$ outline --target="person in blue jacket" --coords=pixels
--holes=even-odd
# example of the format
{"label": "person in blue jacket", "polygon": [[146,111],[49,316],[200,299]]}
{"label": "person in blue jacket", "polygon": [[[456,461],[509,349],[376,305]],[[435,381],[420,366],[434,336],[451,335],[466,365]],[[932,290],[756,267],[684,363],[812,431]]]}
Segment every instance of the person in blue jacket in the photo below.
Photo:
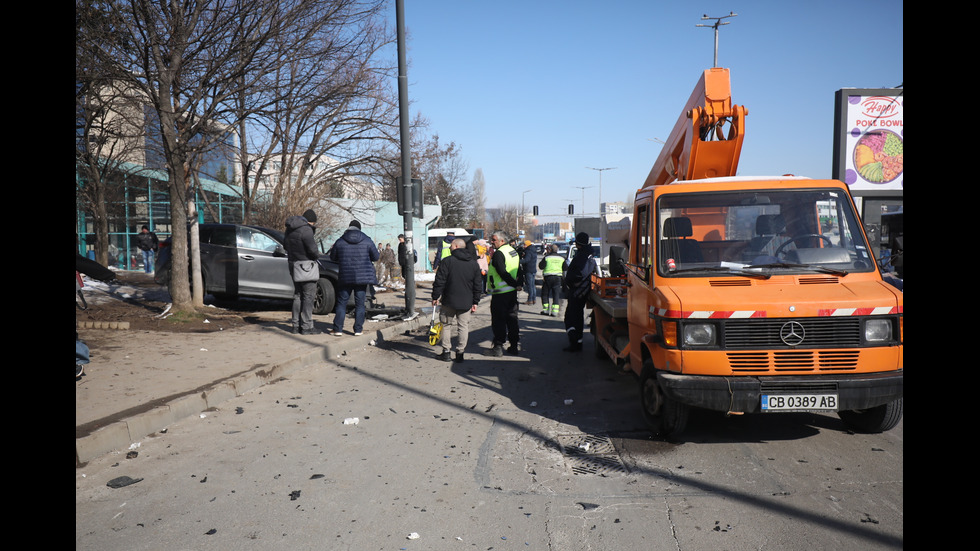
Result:
{"label": "person in blue jacket", "polygon": [[525,240],[521,259],[521,263],[524,267],[525,283],[524,288],[527,293],[527,300],[524,304],[531,305],[536,304],[536,276],[538,265],[536,248],[530,240]]}
{"label": "person in blue jacket", "polygon": [[339,264],[339,270],[334,323],[332,334],[336,336],[342,336],[347,310],[347,303],[352,293],[355,299],[355,319],[353,329],[355,335],[362,334],[365,315],[365,299],[368,285],[378,284],[374,264],[381,256],[372,239],[362,232],[360,221],[353,220],[345,232],[334,244],[329,253],[329,258]]}

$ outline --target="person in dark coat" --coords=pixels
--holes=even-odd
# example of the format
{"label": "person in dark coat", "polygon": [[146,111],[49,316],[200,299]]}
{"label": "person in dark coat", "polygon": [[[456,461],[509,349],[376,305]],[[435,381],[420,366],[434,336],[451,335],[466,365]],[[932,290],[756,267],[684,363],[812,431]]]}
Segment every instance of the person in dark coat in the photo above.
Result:
{"label": "person in dark coat", "polygon": [[407,273],[410,266],[414,266],[418,259],[417,254],[413,249],[412,254],[412,260],[409,261],[407,245],[404,234],[399,234],[398,237],[397,259],[401,269],[402,279],[407,280]]}
{"label": "person in dark coat", "polygon": [[159,245],[159,240],[156,234],[149,229],[147,225],[143,225],[140,232],[137,236],[136,240],[138,248],[141,250],[144,263],[144,269],[145,273],[152,273],[154,270],[154,263],[155,253]]}
{"label": "person in dark coat", "polygon": [[538,265],[536,248],[530,240],[525,240],[521,262],[524,268],[525,282],[524,288],[528,295],[525,304],[530,305],[536,304],[536,276]]}
{"label": "person in dark coat", "polygon": [[584,331],[584,310],[591,288],[591,275],[598,270],[593,254],[588,234],[582,232],[577,235],[575,240],[576,250],[575,254],[568,266],[565,276],[565,284],[567,299],[564,322],[570,345],[562,350],[571,352],[581,351]]}
{"label": "person in dark coat", "polygon": [[432,289],[432,302],[434,307],[441,302],[440,321],[443,326],[441,337],[442,354],[438,358],[445,361],[451,361],[452,339],[454,324],[457,332],[456,362],[464,362],[464,354],[468,339],[470,313],[475,312],[483,292],[482,283],[482,270],[477,262],[474,252],[469,249],[464,239],[454,239],[450,246],[450,255],[442,259],[436,274]]}
{"label": "person in dark coat", "polygon": [[[315,212],[311,208],[301,216],[290,216],[286,221],[285,244],[290,275],[292,277],[295,261],[317,260],[319,255],[314,238],[314,225],[317,220]],[[292,307],[291,327],[294,334],[315,335],[321,333],[314,328],[312,314],[317,282],[294,282],[294,291]]]}
{"label": "person in dark coat", "polygon": [[338,286],[336,300],[334,326],[332,334],[336,336],[342,336],[349,298],[353,293],[355,300],[355,319],[353,329],[355,335],[362,334],[365,315],[365,299],[368,286],[378,284],[374,264],[380,257],[380,253],[372,240],[361,231],[360,221],[353,220],[345,232],[334,244],[329,253],[329,258],[339,264]]}

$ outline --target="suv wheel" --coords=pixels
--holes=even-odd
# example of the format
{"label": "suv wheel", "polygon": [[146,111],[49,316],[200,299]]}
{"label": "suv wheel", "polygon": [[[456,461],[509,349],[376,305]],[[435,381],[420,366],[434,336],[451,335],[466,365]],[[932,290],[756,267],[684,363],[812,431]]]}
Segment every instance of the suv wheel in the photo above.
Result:
{"label": "suv wheel", "polygon": [[322,315],[330,313],[334,310],[335,300],[335,291],[333,283],[328,279],[321,277],[316,284],[316,290],[313,303],[313,313],[317,315]]}

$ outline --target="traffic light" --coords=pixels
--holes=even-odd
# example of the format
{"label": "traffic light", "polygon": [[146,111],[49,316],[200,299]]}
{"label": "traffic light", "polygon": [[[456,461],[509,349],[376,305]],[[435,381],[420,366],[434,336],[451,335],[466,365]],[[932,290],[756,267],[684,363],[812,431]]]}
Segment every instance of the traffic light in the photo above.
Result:
{"label": "traffic light", "polygon": [[398,214],[403,215],[410,212],[414,218],[422,218],[423,214],[423,183],[421,179],[413,178],[410,189],[403,185],[401,177],[396,177],[396,187]]}
{"label": "traffic light", "polygon": [[574,214],[574,206],[573,204],[569,204],[568,207],[568,214],[570,215]]}
{"label": "traffic light", "polygon": [[535,217],[539,215],[539,209],[537,205],[533,206],[533,216],[535,216]]}

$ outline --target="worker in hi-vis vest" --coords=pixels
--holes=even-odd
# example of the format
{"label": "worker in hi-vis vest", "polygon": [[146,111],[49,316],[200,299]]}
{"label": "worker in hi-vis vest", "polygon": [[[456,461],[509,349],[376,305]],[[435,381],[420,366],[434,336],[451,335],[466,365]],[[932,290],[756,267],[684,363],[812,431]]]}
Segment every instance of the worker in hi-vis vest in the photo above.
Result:
{"label": "worker in hi-vis vest", "polygon": [[547,253],[538,265],[542,271],[543,279],[541,292],[542,300],[542,309],[541,314],[556,317],[560,311],[561,295],[561,290],[564,274],[567,269],[567,260],[559,254],[557,245],[552,243],[547,246]]}
{"label": "worker in hi-vis vest", "polygon": [[497,231],[492,234],[491,241],[496,250],[488,268],[487,290],[491,297],[491,324],[493,335],[492,347],[483,353],[489,356],[502,356],[504,343],[509,342],[508,353],[518,354],[520,350],[519,343],[518,307],[517,292],[522,286],[519,275],[520,256],[516,249],[508,243],[508,237],[503,231]]}

